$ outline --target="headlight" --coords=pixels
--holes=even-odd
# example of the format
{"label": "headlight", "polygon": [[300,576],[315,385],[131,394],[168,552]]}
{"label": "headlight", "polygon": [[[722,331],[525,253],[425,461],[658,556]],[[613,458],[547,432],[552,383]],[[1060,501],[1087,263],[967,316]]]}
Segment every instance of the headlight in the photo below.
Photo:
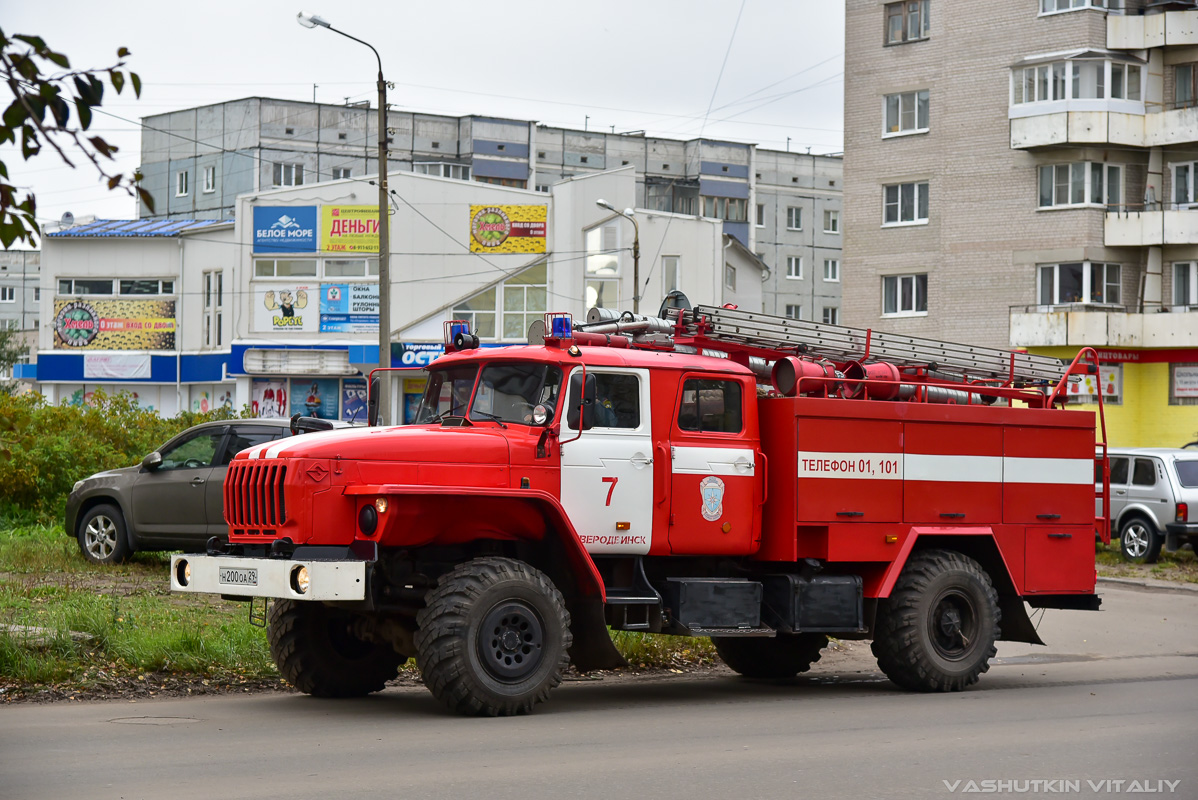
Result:
{"label": "headlight", "polygon": [[532,416],[532,421],[537,425],[544,425],[549,416],[548,409],[543,405],[538,405],[533,409]]}
{"label": "headlight", "polygon": [[308,590],[310,586],[310,577],[307,567],[302,565],[294,568],[291,573],[290,580],[292,590],[299,594],[305,594]]}
{"label": "headlight", "polygon": [[84,480],[80,480],[75,482],[73,486],[72,493],[77,491],[84,485],[85,481]]}
{"label": "headlight", "polygon": [[385,497],[376,498],[374,505],[379,514],[385,514],[388,508],[388,499]]}

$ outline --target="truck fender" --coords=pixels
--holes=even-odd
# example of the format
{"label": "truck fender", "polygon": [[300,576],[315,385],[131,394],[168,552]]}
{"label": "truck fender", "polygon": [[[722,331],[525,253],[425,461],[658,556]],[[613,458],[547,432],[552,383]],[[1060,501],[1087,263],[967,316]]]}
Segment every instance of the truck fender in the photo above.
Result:
{"label": "truck fender", "polygon": [[877,597],[888,598],[912,551],[919,547],[930,547],[957,551],[977,561],[988,574],[999,596],[1000,624],[1000,640],[1044,645],[1029,617],[1022,598],[1019,594],[1004,556],[995,542],[992,529],[987,527],[925,528],[913,527],[902,545],[898,555],[883,574]]}

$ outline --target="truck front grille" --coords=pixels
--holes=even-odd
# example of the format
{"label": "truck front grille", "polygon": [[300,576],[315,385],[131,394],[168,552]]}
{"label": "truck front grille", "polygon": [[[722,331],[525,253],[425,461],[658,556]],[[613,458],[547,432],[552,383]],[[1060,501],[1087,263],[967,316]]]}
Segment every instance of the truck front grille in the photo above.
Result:
{"label": "truck front grille", "polygon": [[232,528],[248,527],[259,528],[281,526],[286,520],[284,487],[286,472],[286,464],[246,461],[237,461],[230,465],[224,484],[224,509],[227,524]]}

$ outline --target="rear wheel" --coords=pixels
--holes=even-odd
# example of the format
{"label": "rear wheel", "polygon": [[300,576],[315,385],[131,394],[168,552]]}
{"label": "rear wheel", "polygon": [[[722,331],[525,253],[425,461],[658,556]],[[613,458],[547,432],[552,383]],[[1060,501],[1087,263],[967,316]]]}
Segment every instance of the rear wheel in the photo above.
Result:
{"label": "rear wheel", "polygon": [[976,561],[960,553],[940,550],[929,550],[911,555],[889,597],[879,602],[872,649],[883,672],[899,687],[920,691],[958,691],[978,681],[980,675],[989,669],[989,661],[996,653],[1000,615],[996,593],[987,574]]}
{"label": "rear wheel", "polygon": [[1158,560],[1163,543],[1163,537],[1156,531],[1155,526],[1139,516],[1133,516],[1125,521],[1120,531],[1120,550],[1125,560],[1135,563],[1154,563]]}
{"label": "rear wheel", "polygon": [[821,652],[828,642],[828,636],[821,634],[801,633],[788,635],[782,634],[772,638],[756,637],[712,637],[712,641],[720,657],[729,668],[748,678],[769,679],[790,678],[809,669],[821,656]]}
{"label": "rear wheel", "polygon": [[79,520],[77,536],[81,551],[86,559],[97,564],[114,564],[124,562],[132,553],[128,540],[126,524],[119,508],[110,504],[102,504],[93,507]]}
{"label": "rear wheel", "polygon": [[417,660],[424,682],[433,695],[458,714],[493,716],[527,713],[559,684],[569,663],[568,650],[572,641],[569,616],[562,595],[547,576],[524,562],[491,556],[467,562],[443,576],[426,597],[426,607],[417,614]]}
{"label": "rear wheel", "polygon": [[396,676],[399,668],[407,659],[387,644],[364,641],[353,634],[353,616],[348,612],[311,601],[276,600],[271,605],[267,633],[271,653],[282,676],[299,691],[319,697],[351,697],[362,696],[383,689],[386,682]]}

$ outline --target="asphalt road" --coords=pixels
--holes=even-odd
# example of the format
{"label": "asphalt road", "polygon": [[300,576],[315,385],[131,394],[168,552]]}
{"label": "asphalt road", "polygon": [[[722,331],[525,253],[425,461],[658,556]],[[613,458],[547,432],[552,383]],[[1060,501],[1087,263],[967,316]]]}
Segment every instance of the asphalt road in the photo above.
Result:
{"label": "asphalt road", "polygon": [[0,707],[0,798],[222,798],[522,798],[926,798],[1005,788],[1023,794],[1091,797],[1147,789],[1164,796],[1198,799],[1198,593],[1153,593],[1103,585],[1104,612],[1047,612],[1040,629],[1049,648],[1000,644],[999,657],[975,689],[951,695],[916,695],[897,691],[876,670],[863,643],[825,657],[807,677],[784,683],[753,683],[725,674],[570,682],[532,716],[507,719],[467,719],[447,716],[422,688],[393,689],[360,701],[324,701],[294,694]]}

